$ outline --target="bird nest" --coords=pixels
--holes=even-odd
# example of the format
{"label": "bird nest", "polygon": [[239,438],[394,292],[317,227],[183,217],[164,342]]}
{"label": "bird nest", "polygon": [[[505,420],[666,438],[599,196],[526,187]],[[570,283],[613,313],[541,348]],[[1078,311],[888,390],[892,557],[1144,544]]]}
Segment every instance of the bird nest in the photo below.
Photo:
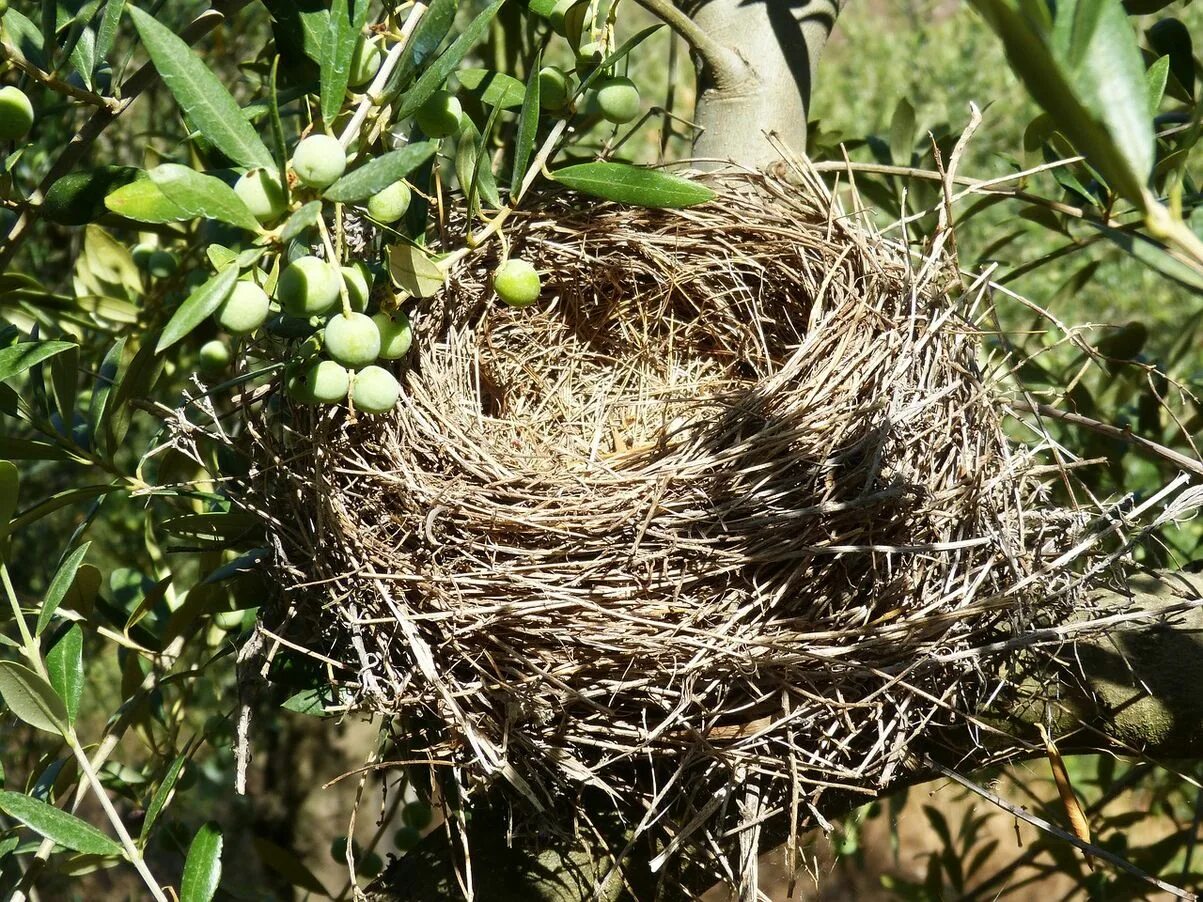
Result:
{"label": "bird nest", "polygon": [[831,788],[876,794],[898,772],[915,737],[988,689],[962,655],[1030,624],[1035,601],[1055,595],[1068,607],[1072,576],[1048,564],[1072,539],[1074,517],[1049,507],[1038,461],[1004,436],[1001,394],[978,365],[981,345],[954,267],[938,256],[920,261],[838,209],[816,180],[803,187],[746,175],[719,183],[715,201],[685,210],[632,209],[556,193],[506,221],[508,254],[530,260],[543,275],[543,296],[531,309],[507,309],[496,300],[487,279],[504,249],[495,243],[464,258],[437,297],[408,302],[416,341],[400,372],[405,392],[395,416],[358,417],[343,410],[264,412],[246,440],[259,466],[240,499],[268,518],[283,597],[264,619],[273,636],[318,658],[350,704],[406,717],[415,753],[455,765],[462,784],[505,781],[533,807],[551,810],[587,786],[602,787],[621,805],[643,806],[645,825],[665,811],[677,835],[719,835],[748,813],[716,788],[755,779],[763,812],[786,809],[805,824]]}

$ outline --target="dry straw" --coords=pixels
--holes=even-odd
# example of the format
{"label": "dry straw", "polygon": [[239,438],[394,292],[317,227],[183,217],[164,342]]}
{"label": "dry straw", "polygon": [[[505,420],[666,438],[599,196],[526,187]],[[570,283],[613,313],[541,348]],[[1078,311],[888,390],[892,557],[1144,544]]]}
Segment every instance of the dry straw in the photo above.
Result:
{"label": "dry straw", "polygon": [[980,338],[970,315],[981,292],[962,292],[955,268],[937,255],[917,262],[837,205],[814,176],[800,188],[756,175],[722,181],[715,202],[682,211],[643,210],[551,194],[507,223],[508,247],[544,272],[544,298],[533,308],[512,311],[497,303],[487,281],[502,249],[496,244],[464,259],[438,298],[408,303],[417,331],[396,416],[357,418],[342,411],[256,413],[234,442],[250,450],[258,465],[237,498],[268,519],[283,596],[263,620],[269,642],[312,654],[353,705],[403,716],[421,755],[456,763],[461,784],[508,783],[528,810],[562,808],[585,786],[605,787],[632,822],[676,837],[657,864],[773,810],[792,811],[798,827],[814,823],[825,793],[837,789],[875,795],[903,765],[914,737],[992,690],[973,666],[973,649],[1006,640],[1036,621],[1054,622],[1074,604],[1076,577],[1054,560],[1074,543],[1083,518],[1049,507],[1041,461],[1004,436],[1001,390],[982,375]]}

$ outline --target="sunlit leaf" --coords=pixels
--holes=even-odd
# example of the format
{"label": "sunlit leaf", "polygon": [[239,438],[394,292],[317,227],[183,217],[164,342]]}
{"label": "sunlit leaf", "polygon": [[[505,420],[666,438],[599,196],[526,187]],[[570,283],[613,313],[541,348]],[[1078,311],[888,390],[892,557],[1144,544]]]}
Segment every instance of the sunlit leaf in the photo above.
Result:
{"label": "sunlit leaf", "polygon": [[353,203],[367,199],[406,177],[434,154],[438,147],[438,141],[421,141],[376,157],[364,165],[343,176],[326,190],[323,196],[328,200],[345,203]]}
{"label": "sunlit leaf", "polygon": [[185,863],[179,898],[181,902],[211,902],[217,891],[221,876],[221,859],[223,840],[221,829],[216,823],[208,822],[199,829],[190,846]]}
{"label": "sunlit leaf", "polygon": [[74,582],[78,571],[90,547],[90,543],[84,543],[73,551],[61,565],[55,574],[45,594],[37,622],[35,635],[41,635],[52,620],[54,614]]}
{"label": "sunlit leaf", "polygon": [[236,266],[230,266],[201,285],[184,301],[172,316],[159,339],[156,348],[156,353],[161,353],[185,337],[210,315],[230,296],[240,272]]}
{"label": "sunlit leaf", "polygon": [[32,669],[12,661],[0,660],[0,697],[11,712],[22,721],[36,728],[53,734],[64,735],[67,731],[68,716],[64,703],[49,684]]}
{"label": "sunlit leaf", "polygon": [[596,162],[567,166],[551,173],[556,181],[570,189],[615,202],[655,208],[675,208],[686,207],[711,200],[715,196],[712,190],[699,183],[674,174],[613,162]]}
{"label": "sunlit leaf", "polygon": [[84,683],[84,675],[82,654],[83,644],[83,635],[79,624],[73,624],[46,654],[46,665],[50,683],[64,704],[68,725],[74,725],[79,709]]}

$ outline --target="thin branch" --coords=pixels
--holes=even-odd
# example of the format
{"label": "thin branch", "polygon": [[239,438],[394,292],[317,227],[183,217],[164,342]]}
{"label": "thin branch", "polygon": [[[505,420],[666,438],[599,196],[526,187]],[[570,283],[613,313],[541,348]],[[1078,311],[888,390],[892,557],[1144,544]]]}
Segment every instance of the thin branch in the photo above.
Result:
{"label": "thin branch", "polygon": [[659,18],[688,43],[692,49],[714,73],[716,83],[735,79],[744,66],[739,54],[714,38],[702,28],[688,15],[673,4],[671,0],[636,0],[640,5]]}
{"label": "thin branch", "polygon": [[927,767],[1020,819],[1074,846],[1083,852],[1110,863],[1117,868],[1138,878],[1178,898],[1197,902],[1199,897],[1195,894],[1176,887],[1146,873],[1119,856],[1091,843],[1087,842],[1018,806],[1013,805],[997,795],[941,765],[925,755],[921,762]]}

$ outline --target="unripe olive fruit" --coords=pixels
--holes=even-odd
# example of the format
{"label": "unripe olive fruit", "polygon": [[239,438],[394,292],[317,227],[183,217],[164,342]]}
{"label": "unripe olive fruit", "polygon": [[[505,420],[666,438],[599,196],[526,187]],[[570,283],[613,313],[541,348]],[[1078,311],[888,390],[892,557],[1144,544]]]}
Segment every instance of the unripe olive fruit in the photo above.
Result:
{"label": "unripe olive fruit", "polygon": [[268,317],[270,300],[262,288],[251,281],[238,281],[229,295],[216,312],[216,321],[224,329],[234,335],[247,335],[261,327]]}
{"label": "unripe olive fruit", "polygon": [[412,327],[408,317],[401,309],[390,314],[380,310],[372,319],[377,328],[381,338],[379,357],[383,359],[398,359],[405,356],[412,344]]}
{"label": "unripe olive fruit", "polygon": [[163,250],[155,250],[150,255],[147,261],[146,268],[152,277],[160,279],[166,279],[174,273],[178,266],[178,261],[173,253]]}
{"label": "unripe olive fruit", "polygon": [[276,295],[285,311],[293,315],[306,317],[327,312],[338,302],[340,296],[339,273],[328,262],[313,256],[302,256],[290,264],[281,275],[277,284]]}
{"label": "unripe olive fruit", "polygon": [[508,305],[514,307],[525,307],[535,302],[540,294],[541,286],[540,276],[528,261],[517,259],[510,259],[503,263],[495,272],[493,278],[494,289],[501,300]]}
{"label": "unripe olive fruit", "polygon": [[361,39],[357,44],[351,61],[349,83],[353,87],[359,87],[368,84],[375,76],[383,63],[385,56],[380,37],[374,37],[367,39]]}
{"label": "unripe olive fruit", "polygon": [[604,118],[615,124],[627,123],[637,118],[641,110],[641,99],[637,86],[627,77],[613,77],[599,81],[596,91],[598,108]]}
{"label": "unripe olive fruit", "polygon": [[426,135],[432,138],[440,138],[456,134],[459,130],[462,107],[458,99],[449,92],[441,90],[435,92],[417,112],[414,117],[417,124]]}
{"label": "unripe olive fruit", "polygon": [[235,185],[235,192],[259,222],[266,222],[274,221],[286,211],[287,203],[286,195],[276,176],[263,168],[251,169],[241,177]]}
{"label": "unripe olive fruit", "polygon": [[552,28],[554,32],[562,36],[567,36],[566,31],[566,18],[568,13],[579,0],[558,0],[550,13],[549,20]]}
{"label": "unripe olive fruit", "polygon": [[337,314],[329,319],[324,332],[324,345],[326,353],[337,362],[349,368],[357,369],[374,362],[379,356],[381,348],[381,335],[374,321],[364,314],[353,312],[348,316]]}
{"label": "unripe olive fruit", "polygon": [[404,826],[395,831],[393,838],[394,844],[399,851],[404,852],[408,852],[417,846],[422,837],[420,831],[410,826]]}
{"label": "unripe olive fruit", "polygon": [[321,189],[327,187],[343,175],[347,161],[345,151],[338,139],[326,134],[314,134],[305,138],[297,145],[292,162],[293,168],[300,180],[308,186]]}
{"label": "unripe olive fruit", "polygon": [[370,198],[367,203],[367,210],[370,216],[376,221],[387,224],[393,223],[402,218],[408,210],[411,200],[411,190],[405,181],[399,181],[390,185],[380,192]]}
{"label": "unripe olive fruit", "polygon": [[224,342],[216,338],[205,343],[199,350],[199,364],[202,371],[211,374],[221,372],[229,365],[231,358],[230,350]]}
{"label": "unripe olive fruit", "polygon": [[34,110],[28,97],[16,86],[6,86],[0,89],[0,140],[12,141],[24,138],[30,130],[34,122]]}
{"label": "unripe olive fruit", "polygon": [[570,84],[567,74],[556,66],[548,66],[540,69],[539,77],[540,91],[540,106],[546,110],[558,110],[564,106],[569,96]]}
{"label": "unripe olive fruit", "polygon": [[290,377],[288,385],[289,394],[296,400],[305,403],[336,403],[346,397],[350,386],[350,374],[346,368],[331,360],[324,360],[302,367]]}
{"label": "unripe olive fruit", "polygon": [[217,612],[214,616],[214,622],[217,627],[225,631],[233,631],[241,628],[246,612],[243,610]]}
{"label": "unripe olive fruit", "polygon": [[380,367],[374,365],[367,367],[355,374],[351,392],[352,402],[357,410],[370,414],[379,414],[386,413],[394,408],[400,396],[400,385],[392,374]]}
{"label": "unripe olive fruit", "polygon": [[420,802],[411,802],[404,806],[401,813],[402,822],[407,826],[420,830],[427,828],[433,820],[433,813],[430,805]]}
{"label": "unripe olive fruit", "polygon": [[591,70],[600,64],[605,54],[605,43],[593,41],[583,44],[578,48],[576,56],[576,67],[578,71],[587,71]]}
{"label": "unripe olive fruit", "polygon": [[147,242],[140,242],[131,249],[131,257],[136,266],[142,269],[148,269],[151,257],[158,249],[157,245]]}
{"label": "unripe olive fruit", "polygon": [[346,287],[350,306],[353,311],[362,313],[367,311],[371,290],[371,282],[370,275],[365,266],[361,264],[344,265],[340,269],[341,276]]}

